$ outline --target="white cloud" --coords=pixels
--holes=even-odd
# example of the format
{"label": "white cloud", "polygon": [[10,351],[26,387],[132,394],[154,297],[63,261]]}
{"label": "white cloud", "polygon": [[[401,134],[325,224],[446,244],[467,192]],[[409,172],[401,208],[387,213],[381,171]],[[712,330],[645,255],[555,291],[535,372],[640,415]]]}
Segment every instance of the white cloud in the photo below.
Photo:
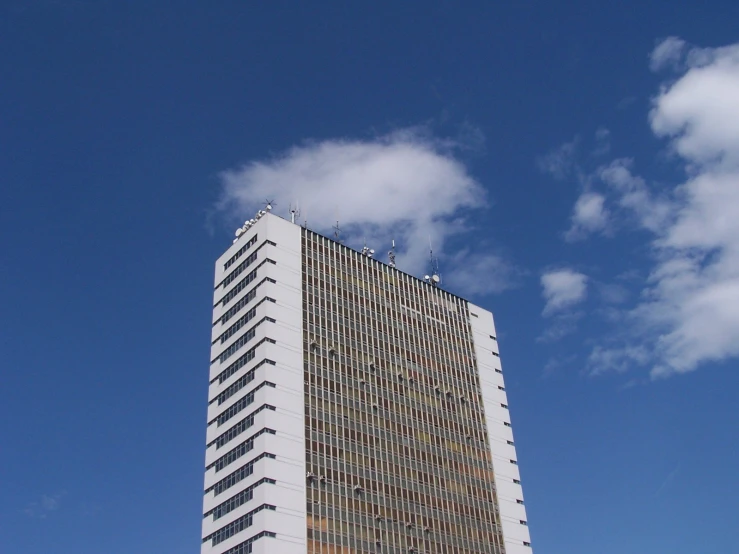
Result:
{"label": "white cloud", "polygon": [[571,219],[571,227],[565,234],[565,239],[570,242],[582,239],[592,233],[605,230],[607,226],[609,218],[609,211],[604,207],[605,201],[605,197],[601,194],[585,191],[578,199],[574,207]]}
{"label": "white cloud", "polygon": [[659,71],[666,68],[676,68],[683,56],[687,45],[684,40],[673,36],[660,41],[653,50],[650,55],[650,69],[655,72]]}
{"label": "white cloud", "polygon": [[689,57],[690,68],[673,84],[664,88],[654,101],[651,117],[652,130],[658,135],[671,138],[673,147],[686,161],[698,164],[724,163],[731,164],[739,163],[739,100],[739,43],[730,47],[714,49],[694,49]]}
{"label": "white cloud", "polygon": [[596,373],[611,370],[621,371],[634,366],[649,365],[653,379],[691,371],[708,361],[719,361],[739,356],[739,100],[739,44],[723,48],[685,50],[684,44],[678,39],[652,56],[661,63],[674,60],[677,52],[686,60],[682,72],[675,81],[665,85],[654,100],[650,120],[653,132],[666,139],[686,168],[686,180],[674,189],[669,199],[657,198],[648,189],[644,180],[631,174],[631,161],[617,160],[601,171],[601,177],[617,195],[619,204],[636,215],[642,226],[655,234],[652,244],[655,262],[640,301],[627,315],[633,325],[633,335],[625,337],[624,345],[608,348],[598,347],[591,356],[591,370]]}
{"label": "white cloud", "polygon": [[398,246],[398,266],[417,274],[425,270],[430,239],[436,252],[442,253],[445,240],[465,227],[463,211],[485,206],[485,191],[454,155],[454,144],[432,138],[421,129],[408,129],[370,140],[327,140],[294,147],[269,160],[251,162],[238,168],[222,172],[223,195],[219,208],[243,218],[251,215],[268,198],[273,199],[286,213],[288,205],[299,203],[302,218],[306,219],[309,227],[327,233],[338,218],[341,223],[344,237],[350,242],[367,238],[378,251],[394,237]]}
{"label": "white cloud", "polygon": [[573,306],[579,303],[585,299],[587,294],[587,283],[588,279],[586,275],[566,268],[545,272],[541,277],[541,284],[543,288],[542,294],[546,302],[544,309],[542,313],[545,317]]}

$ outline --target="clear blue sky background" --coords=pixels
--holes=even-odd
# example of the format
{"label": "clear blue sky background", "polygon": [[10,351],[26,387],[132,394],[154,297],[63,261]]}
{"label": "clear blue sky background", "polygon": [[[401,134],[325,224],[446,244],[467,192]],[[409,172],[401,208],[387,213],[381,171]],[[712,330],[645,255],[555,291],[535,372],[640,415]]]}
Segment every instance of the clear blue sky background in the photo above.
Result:
{"label": "clear blue sky background", "polygon": [[4,0],[0,12],[0,552],[31,554],[178,554],[199,552],[213,261],[231,242],[232,225],[208,217],[220,193],[219,172],[247,161],[264,158],[311,138],[360,137],[418,124],[431,125],[440,135],[474,127],[485,136],[485,145],[463,158],[471,175],[488,189],[493,206],[481,217],[486,234],[520,270],[519,287],[475,299],[496,314],[534,550],[538,553],[603,554],[643,553],[706,554],[739,552],[739,456],[736,359],[701,366],[698,371],[648,383],[638,374],[584,375],[588,350],[610,327],[596,317],[558,341],[540,340],[553,319],[542,318],[541,271],[565,263],[599,279],[630,269],[647,272],[646,234],[638,232],[574,244],[561,239],[582,186],[574,180],[556,180],[539,169],[539,158],[576,135],[583,150],[593,148],[596,129],[610,129],[613,156],[637,156],[641,170],[665,180],[675,177],[646,121],[649,102],[662,81],[649,70],[648,56],[658,39],[674,34],[702,47],[729,44],[739,39],[739,5],[734,2],[413,2],[147,2]]}

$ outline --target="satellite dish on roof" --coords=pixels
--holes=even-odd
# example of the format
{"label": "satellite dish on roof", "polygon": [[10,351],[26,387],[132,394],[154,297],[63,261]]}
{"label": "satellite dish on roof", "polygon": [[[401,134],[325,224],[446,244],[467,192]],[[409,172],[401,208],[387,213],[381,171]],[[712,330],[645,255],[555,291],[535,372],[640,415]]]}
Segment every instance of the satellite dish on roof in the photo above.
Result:
{"label": "satellite dish on roof", "polygon": [[433,275],[432,277],[432,281],[436,284],[438,284],[440,281],[440,277],[437,275]]}
{"label": "satellite dish on roof", "polygon": [[243,234],[244,230],[243,228],[238,228],[237,230],[236,228],[235,235],[236,237],[240,237]]}

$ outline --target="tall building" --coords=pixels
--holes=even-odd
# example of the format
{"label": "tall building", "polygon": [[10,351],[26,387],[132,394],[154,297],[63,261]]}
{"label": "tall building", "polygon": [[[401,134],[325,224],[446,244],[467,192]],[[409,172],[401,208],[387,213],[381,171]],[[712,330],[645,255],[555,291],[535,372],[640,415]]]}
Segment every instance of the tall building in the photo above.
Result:
{"label": "tall building", "polygon": [[260,218],[240,230],[238,239],[216,262],[208,415],[202,553],[339,554],[379,553],[530,554],[531,550],[510,417],[492,314],[453,294],[270,213],[260,212]]}

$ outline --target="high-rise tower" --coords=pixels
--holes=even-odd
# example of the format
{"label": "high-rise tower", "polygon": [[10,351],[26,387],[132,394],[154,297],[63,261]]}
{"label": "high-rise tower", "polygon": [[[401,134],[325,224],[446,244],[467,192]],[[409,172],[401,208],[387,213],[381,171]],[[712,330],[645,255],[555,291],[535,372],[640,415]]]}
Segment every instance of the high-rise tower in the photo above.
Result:
{"label": "high-rise tower", "polygon": [[272,554],[481,553],[530,554],[531,550],[509,411],[492,314],[442,289],[270,213],[260,212],[216,263],[208,417],[202,554]]}

